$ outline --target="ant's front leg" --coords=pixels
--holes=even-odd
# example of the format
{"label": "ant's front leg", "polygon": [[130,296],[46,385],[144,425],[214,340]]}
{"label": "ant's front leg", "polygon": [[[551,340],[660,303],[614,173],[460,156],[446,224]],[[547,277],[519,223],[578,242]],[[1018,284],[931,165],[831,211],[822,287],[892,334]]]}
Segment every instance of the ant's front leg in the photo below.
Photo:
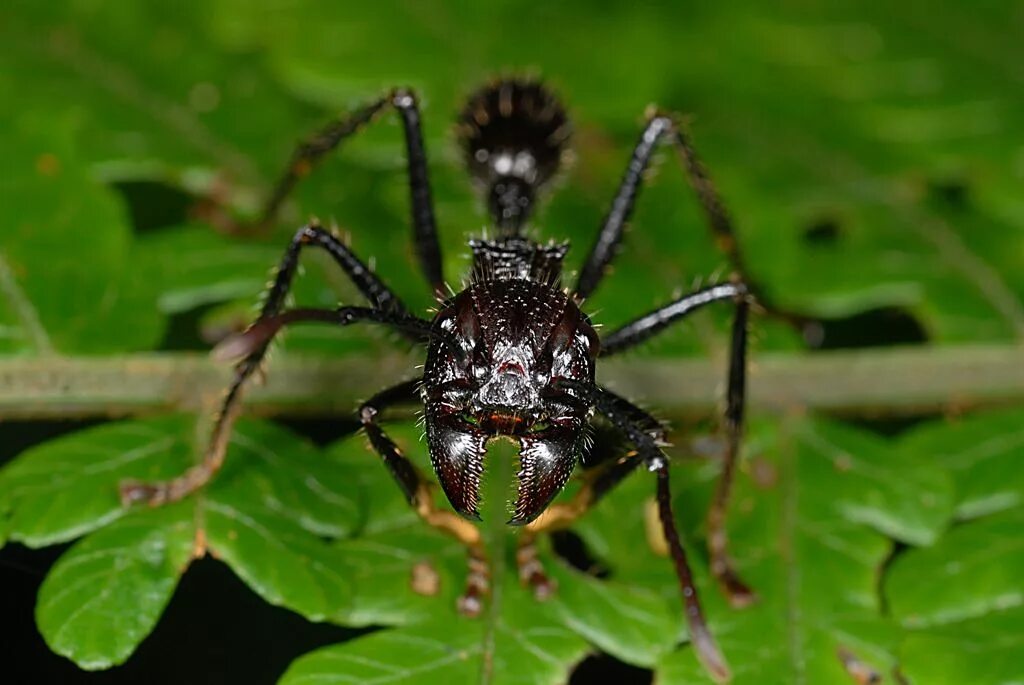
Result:
{"label": "ant's front leg", "polygon": [[273,337],[286,325],[304,322],[314,322],[345,326],[360,322],[381,324],[424,342],[439,338],[450,347],[454,345],[444,334],[433,331],[430,322],[407,314],[362,307],[342,307],[336,310],[322,309],[295,309],[268,316],[262,316],[245,332],[228,338],[219,346],[217,353],[226,357],[242,357],[215,424],[212,436],[203,460],[178,477],[164,482],[145,483],[134,481],[123,482],[120,487],[122,501],[126,506],[140,502],[155,506],[180,500],[208,483],[223,465],[232,426],[240,411],[243,386],[258,367]]}
{"label": "ant's front leg", "polygon": [[421,519],[432,527],[456,539],[466,547],[468,556],[468,571],[465,591],[458,601],[458,611],[468,616],[478,616],[482,610],[484,598],[490,593],[490,569],[481,533],[475,524],[451,511],[440,509],[435,504],[432,485],[381,428],[378,419],[381,412],[388,407],[401,404],[412,404],[420,401],[418,390],[422,379],[413,379],[384,390],[365,402],[359,409],[359,417],[373,448],[381,458],[410,505]]}
{"label": "ant's front leg", "polygon": [[656,474],[656,496],[661,527],[673,561],[682,596],[685,616],[696,655],[716,682],[726,682],[731,678],[728,666],[707,626],[684,548],[674,519],[669,481],[669,464],[667,456],[663,453],[656,434],[651,431],[651,426],[658,424],[654,418],[625,399],[603,388],[595,387],[593,394],[594,408],[623,433],[636,448],[638,460],[646,464],[648,469]]}
{"label": "ant's front leg", "polygon": [[[343,242],[315,223],[310,223],[297,231],[279,263],[274,280],[267,292],[259,318],[249,327],[250,332],[280,314],[298,267],[300,252],[304,246],[315,246],[326,250],[376,310],[400,318],[409,316],[404,304]],[[121,499],[126,505],[138,502],[145,502],[154,506],[178,500],[201,487],[212,478],[222,465],[233,424],[240,410],[243,391],[247,380],[260,369],[273,335],[269,336],[252,350],[247,350],[235,368],[235,376],[222,404],[203,461],[178,478],[162,483],[144,483],[129,481],[121,484]],[[417,341],[424,339],[423,333],[404,327],[397,327],[404,336]]]}

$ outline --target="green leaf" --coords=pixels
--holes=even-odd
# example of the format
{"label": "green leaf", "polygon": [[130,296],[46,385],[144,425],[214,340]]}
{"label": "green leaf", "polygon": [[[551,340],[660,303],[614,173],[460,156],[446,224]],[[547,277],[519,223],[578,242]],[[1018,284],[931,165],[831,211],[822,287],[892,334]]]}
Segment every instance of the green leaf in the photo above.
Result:
{"label": "green leaf", "polygon": [[36,610],[38,627],[52,650],[69,658],[86,670],[104,669],[124,662],[155,625],[191,559],[196,531],[188,506],[176,505],[138,515],[118,522],[78,543],[55,564],[41,587]]}
{"label": "green leaf", "polygon": [[[3,212],[0,216],[0,353],[104,352],[147,348],[155,344],[161,332],[159,314],[154,310],[141,276],[130,264],[130,230],[123,210],[112,192],[92,179],[81,159],[76,139],[81,132],[74,117],[29,109],[4,118],[7,123],[0,135],[7,170],[0,182]],[[4,78],[0,76],[0,100],[14,100]]]}
{"label": "green leaf", "polygon": [[982,617],[913,632],[903,642],[900,649],[901,671],[911,685],[952,685],[967,682],[983,685],[1012,685],[1020,682],[1024,676],[1020,655],[1024,649],[1024,608],[990,613]]}
{"label": "green leaf", "polygon": [[279,681],[280,685],[371,683],[433,684],[439,682],[554,685],[564,682],[566,671],[586,653],[586,643],[544,610],[517,611],[515,606],[508,606],[498,623],[487,627],[467,619],[456,622],[447,621],[407,628],[386,630],[346,643],[318,650],[296,661]]}
{"label": "green leaf", "polygon": [[[126,514],[118,499],[117,484],[126,479],[160,480],[177,476],[194,461],[197,442],[206,438],[189,419],[180,416],[105,425],[80,431],[29,450],[0,472],[0,486],[7,493],[11,538],[34,547],[67,541],[106,524]],[[229,464],[216,480],[215,492],[224,492],[233,498],[250,497],[315,534],[335,536],[342,534],[356,517],[356,507],[338,473],[333,472],[314,450],[286,432],[268,425],[242,421],[232,436]],[[239,483],[231,482],[237,472]]]}
{"label": "green leaf", "polygon": [[893,615],[905,626],[915,628],[945,624],[1024,604],[1024,542],[1018,534],[1024,525],[1024,508],[1018,508],[956,527],[935,546],[910,551],[896,559],[886,579],[886,593]]}
{"label": "green leaf", "polygon": [[[822,421],[788,420],[778,428],[761,423],[752,429],[747,448],[747,471],[739,478],[729,521],[733,553],[742,575],[757,591],[760,601],[746,610],[729,609],[714,585],[700,584],[707,616],[733,671],[733,683],[843,682],[847,676],[836,652],[845,648],[877,670],[886,671],[893,663],[898,630],[882,616],[876,581],[892,544],[879,530],[913,539],[934,540],[947,523],[953,506],[949,479],[940,471],[923,468],[925,461],[913,458],[892,459],[893,445],[841,425]],[[595,554],[613,569],[616,579],[654,585],[679,607],[669,563],[636,543],[649,537],[642,504],[654,494],[651,479],[638,474],[576,527]],[[682,464],[675,469],[677,517],[685,523],[703,520],[709,485],[682,482],[689,469]],[[664,655],[657,672],[660,683],[710,682],[689,648]],[[690,529],[691,563],[704,573],[699,534]]]}
{"label": "green leaf", "polygon": [[895,560],[885,578],[885,593],[893,615],[907,630],[899,649],[902,671],[912,683],[954,683],[968,680],[985,685],[1003,685],[1019,681],[1024,675],[1019,656],[1021,649],[1019,636],[1024,634],[1024,587],[1019,579],[1024,575],[1024,547],[1018,537],[1024,523],[1024,486],[1016,468],[1021,455],[1020,410],[991,413],[948,424],[935,424],[917,430],[904,441],[905,448],[932,459],[953,474],[957,490],[957,515],[969,521],[955,527],[934,546],[910,550]]}
{"label": "green leaf", "polygon": [[[31,73],[34,77],[21,80],[22,98],[42,108],[74,102],[82,129],[83,154],[118,179],[184,176],[202,166],[223,168],[251,177],[269,171],[252,158],[262,152],[272,159],[283,158],[291,142],[285,138],[277,145],[267,145],[281,125],[306,120],[303,107],[277,88],[250,57],[226,52],[208,41],[202,19],[208,8],[192,2],[173,9],[157,5],[141,4],[126,8],[102,4],[87,6],[66,2],[41,5],[19,1],[16,12],[9,12],[2,30],[7,49],[2,60],[12,73]],[[161,34],[158,40],[137,30],[141,26],[160,26]]]}
{"label": "green leaf", "polygon": [[653,666],[659,658],[673,650],[683,632],[682,619],[673,596],[667,602],[664,594],[635,584],[598,580],[582,573],[571,571],[560,563],[548,564],[548,571],[558,584],[558,591],[551,602],[556,613],[566,626],[573,630],[603,651],[625,662],[643,666]]}
{"label": "green leaf", "polygon": [[930,423],[917,430],[903,442],[905,448],[931,460],[952,474],[957,496],[957,516],[963,520],[1022,505],[1024,501],[1024,471],[1018,467],[1024,450],[1024,412],[1017,409],[985,414],[950,423]]}
{"label": "green leaf", "polygon": [[[226,464],[211,486],[170,507],[156,510],[124,510],[118,502],[117,485],[123,478],[160,479],[180,474],[196,457],[195,446],[206,435],[184,416],[97,426],[31,449],[0,472],[0,491],[5,493],[10,537],[31,545],[52,544],[106,526],[75,547],[65,563],[59,564],[40,599],[41,630],[53,648],[87,668],[101,668],[122,662],[153,626],[191,555],[210,554],[223,560],[266,601],[287,606],[313,620],[323,620],[346,609],[351,588],[344,574],[344,559],[322,538],[342,536],[356,524],[358,511],[341,468],[301,440],[273,424],[240,421],[233,434]],[[110,615],[135,615],[136,594],[151,586],[152,601],[130,624],[110,623]],[[153,561],[152,546],[162,545],[172,550],[166,563]],[[118,569],[116,574],[94,572],[96,566]]]}
{"label": "green leaf", "polygon": [[0,471],[0,489],[6,493],[11,538],[30,546],[38,547],[71,540],[120,518],[124,513],[118,498],[117,483],[129,477],[167,478],[173,476],[190,463],[192,436],[188,434],[188,422],[180,417],[166,417],[143,422],[123,422],[86,429],[29,449]]}
{"label": "green leaf", "polygon": [[893,615],[907,629],[899,648],[901,669],[911,683],[950,684],[968,681],[982,685],[1009,685],[1020,681],[1024,674],[1020,657],[1024,632],[1024,547],[1018,534],[1024,525],[1024,508],[1016,508],[958,526],[933,547],[911,550],[896,559],[885,579],[885,593]]}
{"label": "green leaf", "polygon": [[809,451],[818,455],[810,481],[824,480],[827,468],[839,471],[843,477],[836,480],[840,487],[832,506],[848,521],[865,524],[884,534],[911,544],[924,545],[934,542],[949,520],[953,504],[952,482],[948,474],[932,467],[932,462],[927,457],[902,455],[894,460],[890,443],[840,425],[825,423],[797,432],[797,438]]}

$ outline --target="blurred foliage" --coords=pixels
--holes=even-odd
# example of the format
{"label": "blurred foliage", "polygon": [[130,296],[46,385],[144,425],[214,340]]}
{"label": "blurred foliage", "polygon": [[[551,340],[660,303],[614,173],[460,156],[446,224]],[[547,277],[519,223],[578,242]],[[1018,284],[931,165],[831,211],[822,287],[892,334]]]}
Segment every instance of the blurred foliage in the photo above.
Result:
{"label": "blurred foliage", "polygon": [[[423,310],[432,302],[412,263],[400,132],[390,117],[351,142],[302,185],[279,225],[265,236],[226,236],[185,211],[196,199],[216,195],[239,216],[252,216],[298,139],[331,117],[399,83],[419,89],[448,272],[455,285],[467,266],[464,238],[485,224],[452,140],[450,122],[467,92],[497,71],[540,73],[565,97],[576,123],[576,161],[535,221],[540,237],[572,240],[574,269],[593,237],[650,102],[692,114],[694,137],[732,211],[754,275],[776,302],[814,317],[843,317],[886,306],[915,318],[934,344],[1018,340],[1024,335],[1024,70],[1024,8],[1007,2],[867,4],[855,2],[723,3],[341,3],[217,0],[178,3],[14,0],[0,9],[0,140],[6,171],[0,182],[0,350],[11,355],[123,353],[160,348],[172,317],[202,311],[201,324],[215,328],[252,304],[293,229],[310,214],[338,222],[406,301]],[[38,626],[52,648],[87,669],[121,664],[150,631],[196,552],[222,559],[262,597],[314,620],[388,629],[302,657],[281,682],[465,682],[490,663],[496,682],[558,682],[593,648],[656,671],[659,683],[707,682],[686,644],[671,566],[642,543],[650,481],[637,475],[575,528],[612,579],[600,580],[544,555],[562,588],[547,605],[530,602],[508,572],[494,611],[475,623],[453,613],[465,565],[457,546],[418,525],[386,475],[353,437],[322,451],[269,422],[244,422],[234,436],[227,468],[207,491],[164,510],[125,513],[116,502],[121,477],[167,477],[189,465],[205,435],[207,419],[179,416],[108,424],[33,447],[0,473],[0,537],[39,547],[84,536],[54,567],[39,596]],[[896,666],[910,683],[1011,683],[1024,678],[1021,450],[1024,413],[1011,411],[925,425],[896,441],[816,418],[759,423],[753,428],[730,522],[736,558],[762,599],[748,611],[731,610],[711,585],[702,589],[712,625],[735,672],[734,683],[850,682],[836,653],[848,649],[890,682]],[[602,323],[618,324],[723,267],[673,157],[667,155],[643,196],[616,271],[588,305]],[[704,584],[700,526],[715,468],[691,463],[676,468],[677,504]],[[721,341],[720,317],[708,314],[649,347],[667,357],[716,350]],[[290,334],[287,354],[376,349],[374,334],[316,329]],[[295,298],[328,306],[355,293],[311,254]],[[441,596],[419,597],[409,589],[410,568],[425,559],[441,574]],[[759,320],[755,351],[801,347],[791,330]],[[155,214],[126,188],[158,187],[177,200],[177,211]],[[397,431],[417,455],[415,427]]]}

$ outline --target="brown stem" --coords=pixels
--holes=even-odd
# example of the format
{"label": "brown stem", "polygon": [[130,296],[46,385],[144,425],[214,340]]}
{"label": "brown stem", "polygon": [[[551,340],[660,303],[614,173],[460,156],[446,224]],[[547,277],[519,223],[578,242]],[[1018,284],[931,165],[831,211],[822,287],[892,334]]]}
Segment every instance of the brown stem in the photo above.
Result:
{"label": "brown stem", "polygon": [[[904,415],[940,411],[956,411],[1024,400],[1024,345],[978,345],[972,346],[879,349],[805,354],[758,354],[753,357],[749,381],[748,405],[755,411],[784,411],[802,407],[861,415]],[[0,420],[105,417],[200,409],[203,397],[219,392],[230,384],[231,368],[196,353],[160,353],[96,357],[0,357]],[[360,401],[387,385],[409,377],[419,357],[398,353],[323,358],[282,356],[270,362],[268,384],[247,392],[246,411],[261,415],[349,416]],[[635,397],[669,415],[707,414],[717,406],[722,379],[721,365],[698,359],[663,360],[627,358],[602,361],[598,379],[624,396]]]}

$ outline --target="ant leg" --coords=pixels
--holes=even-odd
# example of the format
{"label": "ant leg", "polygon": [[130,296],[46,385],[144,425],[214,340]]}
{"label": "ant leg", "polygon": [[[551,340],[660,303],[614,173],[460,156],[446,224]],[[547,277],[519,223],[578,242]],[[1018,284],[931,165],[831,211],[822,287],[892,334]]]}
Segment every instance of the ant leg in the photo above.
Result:
{"label": "ant leg", "polygon": [[601,341],[600,353],[602,357],[610,356],[630,349],[659,333],[670,325],[708,304],[723,300],[746,301],[748,289],[745,284],[738,282],[712,286],[690,293],[637,318],[603,337]]}
{"label": "ant leg", "polygon": [[331,122],[295,149],[288,165],[278,181],[263,208],[261,217],[256,223],[256,228],[264,228],[273,223],[282,205],[299,181],[311,172],[314,165],[323,157],[375,119],[386,109],[393,108],[400,116],[406,142],[408,182],[410,189],[412,227],[416,252],[425,276],[436,294],[443,296],[447,294],[444,281],[424,143],[421,130],[421,118],[415,93],[408,89],[396,88],[383,97],[363,106],[346,116]]}
{"label": "ant leg", "polygon": [[268,290],[260,315],[261,319],[277,314],[283,305],[297,269],[300,252],[304,246],[320,247],[329,254],[373,307],[383,310],[405,313],[407,309],[400,299],[341,240],[316,222],[312,221],[298,229],[276,269],[274,281]]}
{"label": "ant leg", "polygon": [[721,474],[708,513],[708,546],[711,570],[720,583],[733,606],[740,607],[750,605],[757,598],[751,588],[740,579],[729,556],[726,523],[728,504],[736,469],[743,432],[746,392],[747,321],[749,312],[749,301],[740,298],[737,303],[731,334],[726,410],[725,414],[726,446]]}
{"label": "ant leg", "polygon": [[433,495],[431,484],[383,431],[378,422],[378,416],[386,407],[419,401],[418,388],[422,379],[413,379],[384,390],[365,402],[359,409],[359,416],[373,448],[382,459],[409,503],[419,516],[429,525],[457,539],[467,548],[469,569],[465,591],[458,601],[458,608],[464,615],[475,616],[481,612],[484,598],[490,591],[490,579],[489,566],[482,538],[478,528],[471,522],[450,511],[437,508]]}
{"label": "ant leg", "polygon": [[[237,348],[239,340],[252,339],[257,332],[267,330],[267,322],[278,318],[298,266],[299,253],[304,245],[317,245],[329,253],[381,315],[377,320],[381,323],[388,323],[386,314],[391,313],[393,326],[413,341],[422,341],[430,337],[429,324],[409,316],[403,303],[347,246],[317,224],[311,223],[299,229],[279,263],[274,281],[268,291],[259,317],[242,336],[231,336],[219,346],[220,355],[233,344]],[[260,367],[276,328],[267,335],[263,335],[257,345],[251,345],[242,353],[236,350],[226,355],[231,358],[244,357],[235,367],[235,374],[220,408],[203,461],[178,478],[162,483],[144,483],[128,480],[120,485],[121,500],[126,506],[140,501],[155,506],[181,499],[209,481],[222,465],[233,425],[239,412],[245,383]]]}
{"label": "ant leg", "polygon": [[658,119],[653,119],[648,123],[636,144],[611,206],[603,221],[601,229],[589,253],[579,274],[575,288],[575,296],[577,300],[583,300],[590,296],[602,279],[619,246],[625,226],[632,214],[635,202],[643,180],[643,176],[649,164],[657,143],[665,132],[665,123]]}
{"label": "ant leg", "polygon": [[722,284],[693,293],[641,317],[606,336],[602,341],[601,355],[610,355],[630,348],[656,334],[668,326],[704,305],[717,300],[732,299],[736,301],[736,311],[732,327],[725,418],[726,444],[721,475],[708,514],[708,547],[712,571],[734,606],[746,606],[755,599],[754,593],[738,576],[729,557],[726,529],[726,517],[730,492],[736,469],[743,429],[746,383],[747,322],[750,304],[743,284]]}
{"label": "ant leg", "polygon": [[657,144],[666,138],[670,140],[680,155],[689,183],[695,192],[706,217],[708,225],[717,245],[727,258],[733,270],[755,295],[767,312],[798,328],[807,323],[806,317],[785,311],[773,305],[763,297],[749,275],[731,220],[722,200],[692,144],[689,136],[679,118],[670,114],[656,113],[651,115],[634,149],[628,166],[598,235],[581,270],[575,290],[576,300],[582,300],[591,295],[601,281],[621,242],[625,226],[632,214],[643,180]]}
{"label": "ant leg", "polygon": [[285,325],[302,321],[329,323],[343,326],[362,321],[378,323],[413,334],[416,338],[425,341],[444,334],[431,332],[431,323],[409,315],[363,307],[343,307],[335,310],[301,309],[289,311],[259,320],[245,332],[225,339],[215,352],[218,356],[244,358],[236,367],[234,379],[222,404],[203,460],[180,476],[164,482],[146,483],[135,481],[123,481],[120,486],[121,500],[125,506],[141,502],[153,507],[177,501],[202,487],[210,481],[223,464],[232,427],[240,411],[244,383],[258,367],[264,353],[274,335]]}
{"label": "ant leg", "polygon": [[600,387],[595,387],[593,398],[596,410],[607,418],[624,433],[637,448],[638,456],[657,477],[657,501],[662,531],[667,542],[673,560],[683,599],[686,618],[693,646],[699,659],[715,681],[724,682],[730,679],[729,669],[705,621],[692,575],[673,515],[669,480],[668,461],[650,427],[657,424],[656,420],[641,409],[619,396]]}

